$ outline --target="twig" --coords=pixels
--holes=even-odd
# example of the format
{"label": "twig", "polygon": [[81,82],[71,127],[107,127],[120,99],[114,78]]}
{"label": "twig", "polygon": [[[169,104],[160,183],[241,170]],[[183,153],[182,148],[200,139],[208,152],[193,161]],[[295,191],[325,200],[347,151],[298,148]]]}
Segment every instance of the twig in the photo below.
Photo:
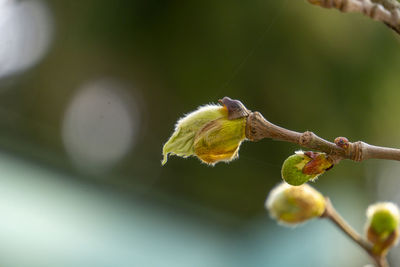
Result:
{"label": "twig", "polygon": [[320,6],[326,8],[335,8],[343,12],[356,12],[361,13],[377,21],[381,21],[400,35],[400,4],[395,0],[307,0],[312,4]]}
{"label": "twig", "polygon": [[[343,159],[350,159],[356,161],[360,161],[373,158],[382,159],[400,160],[400,149],[381,147],[370,145],[360,141],[353,143],[349,142],[346,137],[340,137],[336,138],[334,143],[328,141],[308,131],[301,133],[289,130],[273,124],[268,121],[258,112],[252,112],[245,107],[239,100],[234,100],[228,97],[218,101],[227,108],[229,118],[234,119],[246,117],[247,119],[245,134],[250,141],[257,141],[268,138],[295,143],[305,147],[327,153],[333,163],[337,163]],[[386,253],[374,251],[372,244],[360,236],[339,214],[333,206],[329,198],[326,198],[325,209],[321,217],[330,219],[336,226],[367,252],[374,261],[378,267],[389,267],[386,258]]]}
{"label": "twig", "polygon": [[273,124],[268,121],[258,112],[252,112],[247,116],[246,137],[251,141],[258,141],[265,138],[269,138],[294,143],[307,148],[327,153],[334,164],[338,163],[341,159],[349,159],[355,161],[362,161],[368,159],[381,159],[396,160],[400,161],[400,149],[390,148],[371,145],[361,141],[352,143],[347,140],[347,138],[341,137],[336,138],[334,143],[328,141],[309,131],[302,133],[297,132],[286,129]]}
{"label": "twig", "polygon": [[377,255],[372,252],[372,245],[361,237],[339,214],[335,209],[332,204],[329,198],[326,198],[326,204],[324,213],[322,214],[321,218],[327,218],[330,220],[341,230],[356,243],[367,252],[369,256],[373,259],[377,267],[389,267],[385,255]]}

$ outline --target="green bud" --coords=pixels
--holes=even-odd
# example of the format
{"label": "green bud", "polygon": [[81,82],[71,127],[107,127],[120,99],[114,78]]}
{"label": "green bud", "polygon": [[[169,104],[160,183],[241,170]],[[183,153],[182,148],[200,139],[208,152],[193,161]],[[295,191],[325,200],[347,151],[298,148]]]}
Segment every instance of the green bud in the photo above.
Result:
{"label": "green bud", "polygon": [[272,217],[282,224],[295,225],[316,217],[320,217],[325,211],[325,197],[312,187],[306,184],[299,186],[292,186],[285,183],[281,183],[270,192],[267,198],[265,205]]}
{"label": "green bud", "polygon": [[291,185],[296,186],[301,185],[305,183],[310,180],[315,180],[318,176],[322,174],[328,169],[332,167],[333,165],[328,159],[325,153],[296,151],[294,155],[289,156],[284,162],[282,166],[281,174],[284,181]]}
{"label": "green bud", "polygon": [[367,215],[366,232],[367,238],[373,245],[373,252],[379,255],[387,253],[388,249],[394,245],[395,245],[398,239],[399,231],[398,229],[399,219],[400,216],[398,207],[394,204],[389,202],[382,202],[384,203],[379,203],[369,206],[367,210]]}
{"label": "green bud", "polygon": [[[238,153],[241,142],[245,140],[246,117],[244,117],[237,112],[240,111],[239,101],[230,99],[226,97],[221,101],[222,105],[211,105],[203,106],[178,121],[175,127],[175,131],[163,148],[163,157],[162,165],[166,163],[169,154],[185,157],[192,156],[197,156],[202,162],[213,165],[218,162],[223,161],[230,161],[238,157]],[[226,105],[230,106],[229,110]]]}

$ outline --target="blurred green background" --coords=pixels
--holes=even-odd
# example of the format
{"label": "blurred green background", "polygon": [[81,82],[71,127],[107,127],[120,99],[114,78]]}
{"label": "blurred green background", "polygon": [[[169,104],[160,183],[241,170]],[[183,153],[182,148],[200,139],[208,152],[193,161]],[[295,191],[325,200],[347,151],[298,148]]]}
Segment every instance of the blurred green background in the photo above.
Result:
{"label": "blurred green background", "polygon": [[[311,130],[330,141],[339,136],[383,146],[400,146],[399,103],[400,39],[384,25],[357,14],[345,14],[312,6],[305,1],[238,1],[84,0],[80,1],[42,0],[0,0],[0,214],[0,266],[318,266],[363,266],[370,261],[359,248],[327,221],[317,220],[295,229],[283,228],[270,219],[264,208],[264,201],[271,188],[280,182],[280,167],[285,158],[300,148],[292,144],[267,140],[256,143],[246,142],[241,147],[239,159],[228,164],[220,163],[213,168],[202,164],[195,158],[185,159],[171,157],[165,166],[161,167],[161,148],[172,132],[177,119],[201,105],[215,102],[225,96],[241,100],[249,109],[259,111],[271,122],[296,131]],[[331,199],[339,211],[358,231],[362,232],[367,205],[377,201],[399,201],[399,163],[370,160],[362,163],[344,161],[312,184]],[[400,249],[394,249],[389,256],[393,266],[400,261]]]}

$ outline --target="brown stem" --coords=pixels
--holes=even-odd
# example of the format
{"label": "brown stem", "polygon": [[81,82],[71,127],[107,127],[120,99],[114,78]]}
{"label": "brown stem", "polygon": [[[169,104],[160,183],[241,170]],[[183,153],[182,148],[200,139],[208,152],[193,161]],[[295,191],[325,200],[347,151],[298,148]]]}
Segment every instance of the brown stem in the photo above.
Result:
{"label": "brown stem", "polygon": [[361,13],[377,21],[381,21],[390,28],[394,30],[396,33],[400,34],[400,3],[397,2],[397,0],[307,0],[312,4],[320,6],[326,8],[335,8],[343,12],[354,12]]}
{"label": "brown stem", "polygon": [[343,159],[349,159],[355,161],[362,161],[368,159],[381,159],[396,160],[400,161],[400,149],[390,148],[371,145],[360,141],[352,143],[347,141],[347,139],[342,137],[335,143],[330,142],[309,131],[302,133],[297,132],[286,129],[273,124],[265,119],[259,112],[252,112],[247,116],[246,137],[251,141],[258,141],[262,139],[267,138],[294,143],[307,148],[327,153],[334,163],[336,163]]}
{"label": "brown stem", "polygon": [[372,252],[372,245],[361,237],[339,214],[335,209],[332,204],[329,198],[326,198],[326,205],[324,213],[320,216],[323,218],[327,218],[333,222],[339,229],[349,237],[363,249],[368,253],[375,263],[377,267],[389,267],[385,255],[377,255]]}

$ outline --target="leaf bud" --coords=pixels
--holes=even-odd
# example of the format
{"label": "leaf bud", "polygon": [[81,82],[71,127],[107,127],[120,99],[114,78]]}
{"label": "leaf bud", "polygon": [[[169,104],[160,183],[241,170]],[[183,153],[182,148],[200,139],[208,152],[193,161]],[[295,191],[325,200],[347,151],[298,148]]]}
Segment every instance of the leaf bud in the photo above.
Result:
{"label": "leaf bud", "polygon": [[319,175],[323,174],[326,170],[330,169],[333,165],[326,155],[325,153],[314,152],[310,151],[305,152],[301,151],[296,151],[294,155],[289,156],[284,162],[282,166],[281,174],[284,181],[291,185],[296,186],[301,185],[305,183],[310,180],[315,180]]}
{"label": "leaf bud", "polygon": [[399,220],[399,211],[398,207],[394,204],[390,202],[383,202],[374,204],[368,207],[367,211],[367,215],[366,232],[367,238],[373,245],[372,253],[379,255],[386,254],[389,248],[396,244],[398,240],[399,232],[398,228]]}
{"label": "leaf bud", "polygon": [[305,222],[313,218],[321,216],[325,210],[325,199],[322,194],[307,184],[299,186],[292,186],[283,182],[270,191],[268,196],[265,205],[272,218],[283,224],[290,225],[294,225]]}

